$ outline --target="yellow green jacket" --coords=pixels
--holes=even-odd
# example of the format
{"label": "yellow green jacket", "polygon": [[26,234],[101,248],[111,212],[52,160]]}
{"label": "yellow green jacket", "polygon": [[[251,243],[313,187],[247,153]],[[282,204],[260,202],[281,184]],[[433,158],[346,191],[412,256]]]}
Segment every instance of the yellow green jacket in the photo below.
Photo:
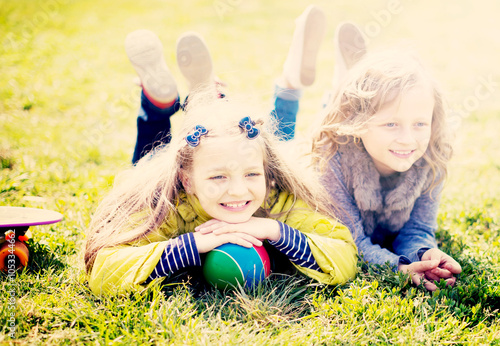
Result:
{"label": "yellow green jacket", "polygon": [[[182,194],[179,200],[177,212],[172,212],[160,228],[151,233],[145,238],[137,242],[99,250],[92,268],[89,279],[89,286],[95,294],[114,294],[144,288],[144,283],[157,264],[172,234],[181,234],[194,231],[195,227],[202,224],[212,218],[202,208],[196,197]],[[294,265],[302,273],[322,283],[332,285],[341,284],[353,278],[356,274],[357,250],[349,229],[338,221],[318,213],[313,210],[301,200],[294,200],[294,196],[282,191],[277,197],[277,201],[271,207],[271,215],[277,215],[274,219],[300,231],[305,234],[314,257],[322,272]]]}

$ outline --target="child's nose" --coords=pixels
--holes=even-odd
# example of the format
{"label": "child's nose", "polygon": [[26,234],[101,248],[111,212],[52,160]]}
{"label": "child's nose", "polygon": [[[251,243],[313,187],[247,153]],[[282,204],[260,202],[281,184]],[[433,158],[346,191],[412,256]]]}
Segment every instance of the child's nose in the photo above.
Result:
{"label": "child's nose", "polygon": [[401,127],[399,132],[398,133],[397,142],[403,144],[411,144],[415,143],[415,135],[412,128],[410,127]]}
{"label": "child's nose", "polygon": [[228,194],[232,195],[233,196],[240,196],[244,194],[248,191],[248,189],[243,179],[231,179],[228,190]]}

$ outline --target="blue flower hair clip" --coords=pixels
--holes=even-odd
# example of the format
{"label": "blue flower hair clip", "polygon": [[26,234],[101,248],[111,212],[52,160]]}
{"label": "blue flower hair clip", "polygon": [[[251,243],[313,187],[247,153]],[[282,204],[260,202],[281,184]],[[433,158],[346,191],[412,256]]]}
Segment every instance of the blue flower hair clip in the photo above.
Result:
{"label": "blue flower hair clip", "polygon": [[200,137],[207,134],[208,132],[206,128],[200,125],[196,125],[194,128],[194,133],[190,134],[185,137],[186,142],[192,147],[195,147],[199,145],[200,141]]}
{"label": "blue flower hair clip", "polygon": [[246,131],[246,135],[248,139],[254,139],[259,135],[260,131],[258,128],[254,127],[255,126],[255,122],[251,120],[251,118],[247,116],[247,117],[242,118],[239,123],[239,127]]}

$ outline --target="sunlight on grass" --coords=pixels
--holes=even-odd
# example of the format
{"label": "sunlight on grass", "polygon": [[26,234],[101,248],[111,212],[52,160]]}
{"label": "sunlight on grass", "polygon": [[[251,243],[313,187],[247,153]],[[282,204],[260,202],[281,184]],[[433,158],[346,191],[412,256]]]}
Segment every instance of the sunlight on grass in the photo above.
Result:
{"label": "sunlight on grass", "polygon": [[[454,156],[449,168],[449,177],[441,201],[437,239],[441,247],[458,259],[464,270],[455,286],[430,293],[411,285],[405,275],[395,274],[388,268],[359,264],[360,273],[354,281],[341,287],[325,287],[297,277],[273,276],[255,291],[220,292],[176,283],[116,297],[97,297],[89,291],[80,261],[87,227],[94,209],[113,183],[116,173],[129,166],[135,139],[135,117],[139,102],[139,88],[133,84],[134,72],[124,52],[123,43],[126,33],[142,27],[155,31],[163,41],[165,58],[177,82],[182,98],[188,90],[175,62],[175,41],[182,32],[193,29],[204,35],[211,50],[217,75],[228,84],[228,93],[247,94],[257,103],[269,108],[274,79],[280,74],[296,18],[309,3],[296,0],[285,2],[205,0],[182,2],[151,1],[146,5],[134,1],[0,0],[0,69],[3,81],[0,85],[0,204],[52,209],[61,212],[65,219],[58,224],[34,227],[30,245],[31,257],[28,268],[16,275],[14,293],[8,293],[7,275],[1,274],[2,302],[14,294],[16,302],[16,340],[9,340],[9,312],[5,303],[0,306],[0,343],[33,344],[236,344],[240,345],[395,344],[500,344],[500,173],[500,100],[499,96],[500,24],[495,14],[500,13],[500,3],[491,0],[482,2],[382,1],[316,1],[327,12],[328,30],[318,60],[318,72],[315,84],[304,91],[298,122],[299,131],[305,134],[321,105],[322,93],[330,87],[334,61],[333,37],[336,24],[345,20],[356,21],[367,37],[369,50],[400,42],[417,50],[444,86],[458,128]],[[174,125],[183,116],[179,114],[173,117]]]}

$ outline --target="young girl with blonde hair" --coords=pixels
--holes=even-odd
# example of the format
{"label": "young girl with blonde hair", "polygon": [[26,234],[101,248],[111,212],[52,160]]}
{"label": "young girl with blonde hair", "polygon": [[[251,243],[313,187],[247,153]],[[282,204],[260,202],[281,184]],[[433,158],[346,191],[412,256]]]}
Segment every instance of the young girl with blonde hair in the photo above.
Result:
{"label": "young girl with blonde hair", "polygon": [[340,218],[351,229],[360,253],[365,261],[376,264],[388,263],[396,269],[410,274],[415,284],[423,283],[428,290],[436,290],[435,281],[443,279],[452,286],[461,270],[460,264],[437,248],[435,237],[436,223],[439,200],[447,170],[446,165],[452,153],[446,122],[443,96],[437,84],[416,57],[411,54],[389,50],[384,52],[367,54],[349,71],[332,101],[325,107],[323,122],[313,143],[313,151],[324,173],[323,183],[340,212]]}
{"label": "young girl with blonde hair", "polygon": [[[319,115],[323,122],[315,131],[313,142],[313,157],[323,175],[323,182],[338,216],[350,228],[363,259],[374,264],[390,264],[394,269],[410,274],[415,285],[422,282],[429,291],[438,287],[434,282],[444,278],[449,285],[453,285],[462,268],[455,260],[437,248],[435,237],[436,223],[439,200],[447,170],[446,166],[452,152],[447,129],[443,97],[438,85],[414,55],[390,50],[378,53],[367,53],[364,36],[354,23],[344,22],[337,27],[334,41],[336,46],[334,78],[325,108]],[[297,21],[289,55],[285,69],[276,86],[274,115],[279,122],[279,133],[285,133],[284,139],[292,139],[295,133],[288,135],[287,130],[294,127],[303,87],[314,82],[315,58],[324,31],[315,29],[319,20]],[[310,18],[310,7],[301,17]]]}
{"label": "young girl with blonde hair", "polygon": [[201,266],[201,255],[224,243],[233,243],[248,247],[266,242],[283,254],[300,272],[325,284],[341,284],[354,277],[356,270],[356,247],[348,229],[327,212],[326,198],[318,181],[301,167],[288,161],[280,152],[279,141],[273,136],[274,130],[266,111],[261,114],[228,99],[191,95],[180,130],[173,134],[168,144],[153,151],[117,177],[114,188],[102,201],[94,215],[89,229],[85,253],[85,261],[91,289],[97,294],[122,292],[143,287],[151,282],[190,267]]}

